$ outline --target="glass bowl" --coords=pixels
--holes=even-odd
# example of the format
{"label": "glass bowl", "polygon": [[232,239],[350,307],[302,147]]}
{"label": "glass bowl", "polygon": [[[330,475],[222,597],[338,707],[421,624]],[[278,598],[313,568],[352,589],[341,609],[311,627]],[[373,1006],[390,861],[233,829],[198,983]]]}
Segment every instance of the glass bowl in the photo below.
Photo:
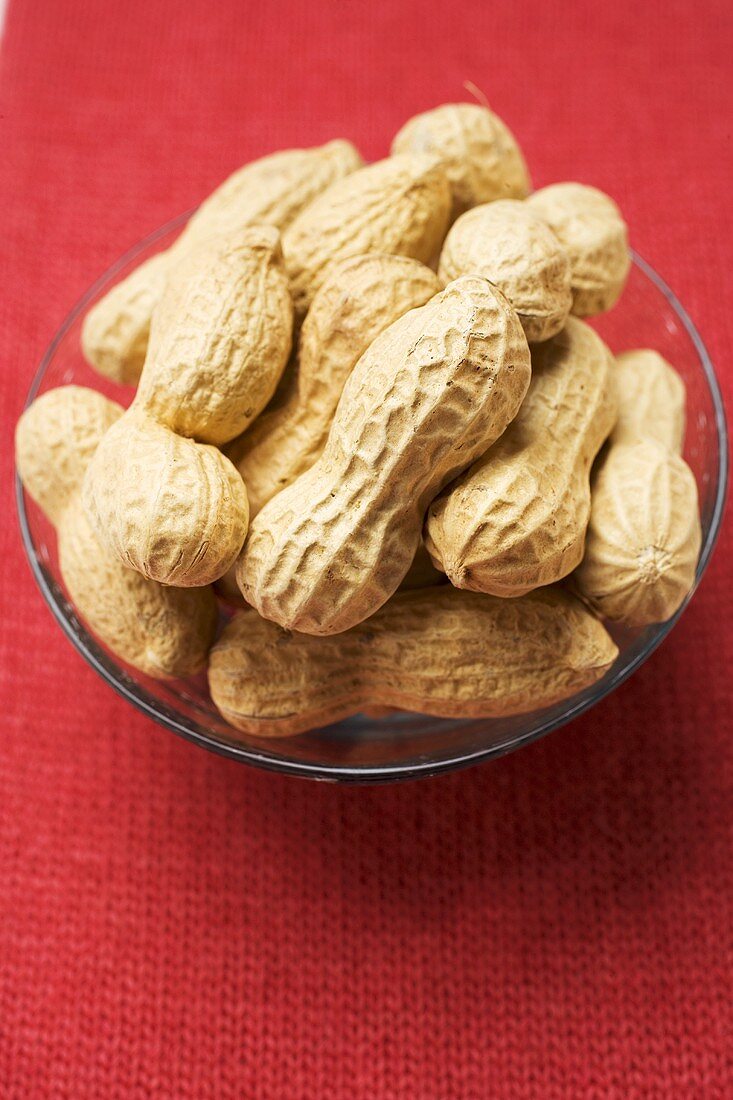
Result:
{"label": "glass bowl", "polygon": [[[87,630],[67,598],[60,580],[55,535],[46,519],[17,482],[17,500],[22,536],[32,571],[53,614],[76,648],[106,682],[144,713],[172,731],[201,746],[237,760],[286,773],[326,780],[386,781],[432,775],[510,752],[575,718],[613,690],[647,659],[670,631],[684,608],[669,621],[640,631],[612,630],[621,653],[614,665],[597,684],[549,708],[502,719],[444,720],[405,712],[379,718],[360,715],[290,739],[262,740],[229,728],[212,705],[204,677],[165,683],[153,680],[122,664]],[[685,456],[698,481],[703,541],[694,587],[698,585],[710,558],[722,518],[727,475],[726,423],[720,390],[710,358],[686,311],[664,282],[639,255],[635,255],[629,282],[620,304],[611,313],[592,322],[614,352],[647,345],[656,349],[680,371],[688,390],[688,420]],[[43,358],[28,395],[28,403],[40,393],[63,384],[74,383],[97,388],[127,406],[133,392],[102,379],[88,367],[80,352],[80,327],[88,307],[138,264],[171,243],[187,220],[188,213],[172,221],[135,246],[95,283],[62,324]]]}

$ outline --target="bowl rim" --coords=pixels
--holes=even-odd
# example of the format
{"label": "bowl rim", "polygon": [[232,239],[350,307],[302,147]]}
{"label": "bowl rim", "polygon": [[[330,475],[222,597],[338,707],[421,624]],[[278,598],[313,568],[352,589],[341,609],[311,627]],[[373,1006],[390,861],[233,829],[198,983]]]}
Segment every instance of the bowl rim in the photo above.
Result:
{"label": "bowl rim", "polygon": [[[437,776],[505,755],[538,740],[580,716],[620,686],[651,656],[677,623],[694,594],[706,570],[719,535],[725,504],[729,473],[728,432],[722,392],[710,355],[691,317],[669,285],[639,253],[630,248],[633,263],[655,285],[677,315],[699,357],[712,396],[719,457],[717,482],[709,529],[701,549],[692,590],[673,617],[657,627],[655,634],[626,665],[604,682],[601,690],[520,735],[514,735],[491,746],[434,760],[412,760],[380,765],[314,764],[294,759],[287,759],[219,738],[186,726],[136,694],[123,679],[113,678],[90,645],[74,630],[37,557],[26,510],[25,493],[16,469],[16,504],[24,549],[36,583],[56,620],[77,651],[108,685],[146,716],[186,740],[226,758],[282,774],[333,782],[382,783]],[[123,253],[79,298],[52,338],[35,373],[23,408],[28,408],[38,393],[51,360],[62,339],[102,288],[143,251],[185,224],[196,208],[191,209],[160,226]]]}

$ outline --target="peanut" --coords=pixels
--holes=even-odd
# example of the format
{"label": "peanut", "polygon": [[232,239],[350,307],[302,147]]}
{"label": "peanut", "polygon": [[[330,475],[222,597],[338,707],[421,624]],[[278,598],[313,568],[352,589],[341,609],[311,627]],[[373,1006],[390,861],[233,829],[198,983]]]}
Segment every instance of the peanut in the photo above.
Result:
{"label": "peanut", "polygon": [[[398,591],[411,589],[422,588],[448,582],[445,574],[434,567],[423,542],[421,540],[412,563],[399,586]],[[234,607],[241,607],[246,606],[236,580],[236,570],[232,569],[215,583],[215,591],[226,603]]]}
{"label": "peanut", "polygon": [[517,413],[530,380],[530,354],[519,320],[502,294],[485,279],[463,276],[420,308],[414,309],[386,329],[363,354],[345,384],[325,449],[315,465],[269,502],[255,518],[247,544],[237,564],[237,579],[245,599],[270,619],[287,628],[315,634],[340,633],[373,614],[397,588],[417,551],[425,508],[440,489],[498,437]]}
{"label": "peanut", "polygon": [[141,264],[93,305],[84,318],[81,335],[82,351],[88,363],[100,374],[120,384],[133,386],[137,384],[144,364],[153,312],[163,295],[168,272],[171,268],[171,249],[153,256]]}
{"label": "peanut", "polygon": [[[436,569],[431,560],[424,543],[421,541],[411,564],[400,585],[399,590],[422,588],[447,582],[447,578],[443,572]],[[241,607],[246,606],[236,580],[236,569],[232,568],[214,586],[217,594],[228,604],[234,607]]]}
{"label": "peanut", "polygon": [[152,314],[163,293],[168,272],[194,248],[213,236],[236,233],[247,224],[268,224],[282,230],[324,189],[362,164],[359,154],[349,142],[336,140],[318,148],[289,150],[269,155],[239,169],[204,201],[172,247],[142,264],[91,308],[85,319],[82,332],[82,349],[89,363],[103,375],[126,384],[136,384],[144,363]]}
{"label": "peanut", "polygon": [[328,277],[315,296],[300,333],[297,370],[285,401],[272,410],[268,409],[246,433],[232,444],[227,452],[247,484],[251,518],[274,496],[312,466],[322,451],[344,383],[363,352],[384,329],[410,309],[422,305],[442,288],[435,274],[418,261],[399,256],[376,254],[358,256],[331,267]]}
{"label": "peanut", "polygon": [[610,438],[612,444],[638,442],[645,439],[656,441],[672,453],[681,454],[685,428],[685,387],[680,377],[658,352],[650,349],[638,349],[617,356],[615,373],[617,387],[620,397],[619,417]]}
{"label": "peanut", "polygon": [[469,103],[443,105],[413,117],[402,127],[393,140],[391,150],[393,154],[408,153],[431,154],[440,160],[451,186],[453,220],[472,206],[500,199],[524,198],[531,188],[527,167],[517,142],[502,120],[487,107]]}
{"label": "peanut", "polygon": [[666,621],[677,610],[692,587],[701,543],[696,481],[685,461],[652,441],[611,446],[593,480],[593,501],[585,557],[575,575],[579,592],[603,617],[635,627]]}
{"label": "peanut", "polygon": [[272,397],[290,354],[292,335],[292,306],[282,263],[278,233],[274,228],[251,226],[232,237],[218,238],[195,250],[170,273],[165,292],[154,316],[147,358],[134,404],[173,431],[216,446],[229,442],[246,429]]}
{"label": "peanut", "polygon": [[87,512],[101,538],[123,562],[160,583],[193,586],[209,584],[227,571],[237,557],[247,530],[248,510],[244,484],[231,462],[212,445],[228,441],[259,412],[273,392],[290,352],[292,308],[280,259],[277,231],[267,227],[246,227],[235,237],[192,251],[169,279],[164,296],[155,314],[145,367],[133,405],[101,442],[86,474],[84,496]]}
{"label": "peanut", "polygon": [[58,530],[59,565],[63,580],[73,603],[95,633],[125,662],[155,679],[177,679],[198,673],[206,667],[207,655],[215,636],[218,614],[216,599],[210,587],[190,589],[160,585],[124,565],[101,544],[86,516],[81,497],[76,495],[64,516]]}
{"label": "peanut", "polygon": [[611,354],[592,328],[571,317],[561,335],[532,348],[532,382],[517,416],[497,442],[430,505],[426,527],[426,545],[435,564],[446,572],[454,586],[505,597],[517,596],[566,576],[581,562],[591,503],[589,476],[592,461],[613,426],[618,411]]}
{"label": "peanut", "polygon": [[447,235],[440,258],[439,275],[445,283],[465,274],[476,274],[487,278],[503,292],[516,310],[529,343],[543,341],[555,335],[562,329],[572,304],[570,265],[567,255],[552,231],[525,203],[514,200],[504,200],[475,207],[459,217]]}
{"label": "peanut", "polygon": [[447,231],[450,206],[450,191],[445,175],[433,158],[415,154],[391,157],[359,170],[333,184],[296,218],[283,235],[283,247],[296,313],[303,316],[325,278],[328,266],[332,263],[365,253],[374,252],[406,256],[428,263],[436,257]]}
{"label": "peanut", "polygon": [[577,590],[592,607],[606,618],[635,628],[667,620],[677,611],[693,586],[701,542],[697,487],[693,473],[676,451],[681,445],[684,428],[684,385],[672,369],[653,351],[635,351],[619,357],[619,419],[611,440],[593,475],[591,515],[583,561],[574,575]]}
{"label": "peanut", "polygon": [[213,641],[217,620],[216,602],[210,588],[191,591],[163,587],[125,567],[100,542],[87,519],[81,503],[81,486],[85,470],[104,433],[122,416],[122,408],[96,392],[76,386],[63,386],[38,398],[21,417],[16,432],[16,461],[23,485],[57,529],[60,572],[71,601],[93,631],[122,661],[154,678],[177,678],[197,673],[205,667],[208,650]]}
{"label": "peanut", "polygon": [[572,313],[580,317],[590,316],[609,310],[617,301],[625,285],[631,263],[628,248],[627,227],[617,206],[610,197],[595,188],[577,183],[557,183],[537,191],[528,198],[527,203],[531,210],[546,222],[554,232],[570,259],[573,302]]}
{"label": "peanut", "polygon": [[73,385],[65,385],[49,391],[36,399],[23,413],[16,427],[15,442],[16,468],[25,488],[56,529],[73,496],[79,492],[87,468],[102,438],[119,419],[124,411],[119,404],[90,389]]}
{"label": "peanut", "polygon": [[84,482],[83,497],[87,514],[101,540],[120,560],[143,575],[164,584],[193,587],[209,584],[225,573],[235,561],[247,533],[248,511],[246,488],[235,468],[217,448],[180,437],[132,407],[107,433],[96,452]]}
{"label": "peanut", "polygon": [[190,220],[182,234],[187,247],[216,235],[236,233],[245,225],[254,224],[270,225],[282,231],[319,195],[335,182],[363,166],[363,161],[358,151],[350,141],[335,139],[319,147],[283,150],[261,158],[242,167],[220,185],[202,204]]}
{"label": "peanut", "polygon": [[260,737],[290,736],[340,719],[365,709],[395,707],[442,717],[499,717],[547,707],[595,683],[610,667],[619,652],[601,624],[573,596],[559,589],[545,589],[511,601],[459,591],[446,586],[401,593],[367,621],[338,636],[317,638],[286,632],[250,611],[239,612],[226,627],[210,655],[209,682],[212,699],[224,718],[239,730]]}

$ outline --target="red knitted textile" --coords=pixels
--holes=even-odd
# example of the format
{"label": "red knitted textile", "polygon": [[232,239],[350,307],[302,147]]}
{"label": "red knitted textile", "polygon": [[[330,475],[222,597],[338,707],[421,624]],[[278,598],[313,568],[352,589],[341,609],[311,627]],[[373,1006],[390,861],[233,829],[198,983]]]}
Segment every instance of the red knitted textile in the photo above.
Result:
{"label": "red knitted textile", "polygon": [[274,148],[348,136],[375,159],[407,115],[461,96],[465,78],[479,84],[522,141],[537,185],[570,177],[594,183],[617,197],[628,217],[635,246],[674,287],[698,324],[731,396],[733,218],[731,214],[733,10],[728,1],[620,0],[604,5],[560,0],[499,4],[487,0],[245,4],[230,0],[10,0],[0,58],[0,413],[2,420],[0,838],[0,1098],[136,1098],[296,1100],[511,1100],[589,1097],[727,1098],[733,1095],[731,948],[733,877],[733,615],[730,530],[725,533],[701,590],[671,638],[634,678],[582,720],[512,757],[451,777],[390,788],[343,788],[277,778],[205,754],[141,717],[100,682],[55,627],[24,563],[11,496],[12,429],[43,347],[77,296],[129,244],[202,197],[241,162]]}

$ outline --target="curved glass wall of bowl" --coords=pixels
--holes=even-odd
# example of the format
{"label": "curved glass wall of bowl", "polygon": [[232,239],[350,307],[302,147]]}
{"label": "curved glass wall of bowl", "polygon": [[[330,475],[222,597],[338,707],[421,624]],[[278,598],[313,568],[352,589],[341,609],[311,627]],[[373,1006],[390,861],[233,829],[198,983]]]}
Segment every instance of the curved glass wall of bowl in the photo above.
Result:
{"label": "curved glass wall of bowl", "polygon": [[[33,572],[50,609],[73,644],[104,680],[144,713],[172,731],[200,745],[235,759],[283,772],[327,780],[384,781],[430,775],[512,751],[573,719],[621,684],[659,645],[684,609],[669,622],[638,631],[612,630],[621,652],[616,664],[598,684],[545,710],[499,719],[446,720],[403,712],[376,719],[360,715],[298,737],[275,740],[258,739],[235,731],[218,715],[208,695],[205,676],[183,682],[158,683],[124,666],[91,635],[66,597],[59,575],[55,533],[18,483],[18,507],[23,540]],[[645,346],[655,348],[679,370],[688,390],[688,421],[685,456],[697,477],[704,542],[695,580],[699,583],[710,557],[721,521],[727,478],[727,442],[723,404],[712,364],[693,323],[673,293],[643,259],[636,255],[625,295],[614,311],[592,322],[614,352]],[[80,350],[80,326],[88,307],[139,263],[174,241],[188,214],[163,227],[125,255],[90,290],[70,314],[51,343],[35,377],[28,399],[59,385],[72,383],[94,387],[126,405],[133,392],[101,378],[85,363]]]}

